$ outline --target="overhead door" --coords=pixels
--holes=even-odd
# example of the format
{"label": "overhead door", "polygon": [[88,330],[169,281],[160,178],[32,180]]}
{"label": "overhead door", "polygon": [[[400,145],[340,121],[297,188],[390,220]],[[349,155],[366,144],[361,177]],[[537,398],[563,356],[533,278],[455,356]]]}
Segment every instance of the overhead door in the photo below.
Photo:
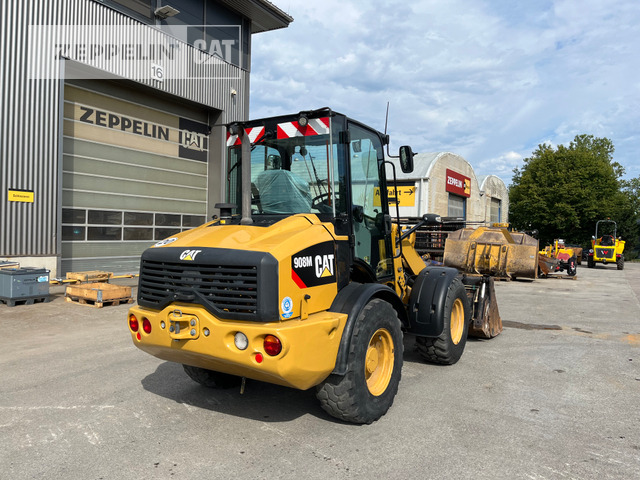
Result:
{"label": "overhead door", "polygon": [[140,254],[147,247],[162,239],[206,222],[208,139],[209,130],[206,111],[187,109],[182,105],[160,100],[106,83],[93,89],[78,85],[65,84],[62,195],[62,271],[108,270],[117,273],[132,273],[138,271]]}

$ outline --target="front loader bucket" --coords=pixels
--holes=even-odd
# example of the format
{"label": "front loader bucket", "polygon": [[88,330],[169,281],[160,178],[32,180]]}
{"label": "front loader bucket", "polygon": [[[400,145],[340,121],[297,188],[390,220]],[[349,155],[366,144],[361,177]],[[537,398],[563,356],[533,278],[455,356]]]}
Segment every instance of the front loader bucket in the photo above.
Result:
{"label": "front loader bucket", "polygon": [[479,227],[476,229],[464,228],[451,233],[446,240],[444,252],[444,265],[456,268],[465,273],[483,275],[488,275],[500,278],[514,278],[518,277],[536,279],[538,267],[538,241],[534,238],[521,232],[509,232],[506,228],[484,227]]}
{"label": "front loader bucket", "polygon": [[490,339],[501,333],[503,328],[495,294],[494,279],[488,276],[481,277],[465,277],[463,280],[472,307],[471,322],[469,328],[469,335],[474,337]]}

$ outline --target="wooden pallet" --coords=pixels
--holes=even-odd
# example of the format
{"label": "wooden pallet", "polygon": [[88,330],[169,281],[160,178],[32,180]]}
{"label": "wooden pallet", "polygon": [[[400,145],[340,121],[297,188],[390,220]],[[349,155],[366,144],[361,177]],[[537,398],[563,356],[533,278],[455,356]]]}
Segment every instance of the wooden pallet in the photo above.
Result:
{"label": "wooden pallet", "polygon": [[133,303],[133,298],[129,297],[130,298],[113,299],[101,302],[94,300],[78,297],[66,296],[65,298],[67,302],[76,303],[76,304],[89,306],[97,308],[102,308],[105,306],[116,306],[122,304],[129,304]]}
{"label": "wooden pallet", "polygon": [[82,272],[68,272],[66,275],[67,280],[74,280],[77,282],[107,282],[113,276],[113,272],[99,271],[86,271]]}
{"label": "wooden pallet", "polygon": [[132,287],[115,285],[106,283],[88,283],[90,284],[74,285],[67,286],[65,294],[66,301],[98,308],[105,306],[115,306],[124,303],[133,303],[133,299],[131,295]]}
{"label": "wooden pallet", "polygon": [[563,273],[558,273],[552,274],[542,275],[537,278],[542,279],[549,279],[553,278],[557,279],[576,280],[577,280],[578,276],[577,275],[573,276],[569,276],[565,274],[567,273],[561,272]]}
{"label": "wooden pallet", "polygon": [[44,296],[37,296],[17,298],[0,297],[0,301],[6,304],[7,306],[12,307],[19,305],[32,305],[35,303],[45,303],[50,301],[51,299],[49,295]]}

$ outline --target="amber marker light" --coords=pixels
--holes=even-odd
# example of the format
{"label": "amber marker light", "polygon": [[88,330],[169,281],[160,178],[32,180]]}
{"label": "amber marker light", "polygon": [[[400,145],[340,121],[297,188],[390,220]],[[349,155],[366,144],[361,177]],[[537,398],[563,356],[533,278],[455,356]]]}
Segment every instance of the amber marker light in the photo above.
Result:
{"label": "amber marker light", "polygon": [[282,349],[282,345],[279,339],[273,335],[267,335],[264,340],[263,345],[266,353],[271,356],[276,356],[280,353]]}
{"label": "amber marker light", "polygon": [[130,329],[134,332],[138,332],[139,328],[139,323],[135,315],[131,314],[129,317],[129,323]]}

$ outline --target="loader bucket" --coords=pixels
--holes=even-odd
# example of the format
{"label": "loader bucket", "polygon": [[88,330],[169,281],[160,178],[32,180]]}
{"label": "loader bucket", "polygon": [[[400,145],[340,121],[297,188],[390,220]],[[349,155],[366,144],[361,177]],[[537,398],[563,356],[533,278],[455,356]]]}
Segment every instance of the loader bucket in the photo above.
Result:
{"label": "loader bucket", "polygon": [[476,229],[464,228],[451,233],[446,240],[444,252],[444,265],[456,268],[463,272],[471,274],[488,275],[499,278],[536,278],[538,267],[538,240],[528,235],[518,232],[510,232],[504,228],[482,227]]}

